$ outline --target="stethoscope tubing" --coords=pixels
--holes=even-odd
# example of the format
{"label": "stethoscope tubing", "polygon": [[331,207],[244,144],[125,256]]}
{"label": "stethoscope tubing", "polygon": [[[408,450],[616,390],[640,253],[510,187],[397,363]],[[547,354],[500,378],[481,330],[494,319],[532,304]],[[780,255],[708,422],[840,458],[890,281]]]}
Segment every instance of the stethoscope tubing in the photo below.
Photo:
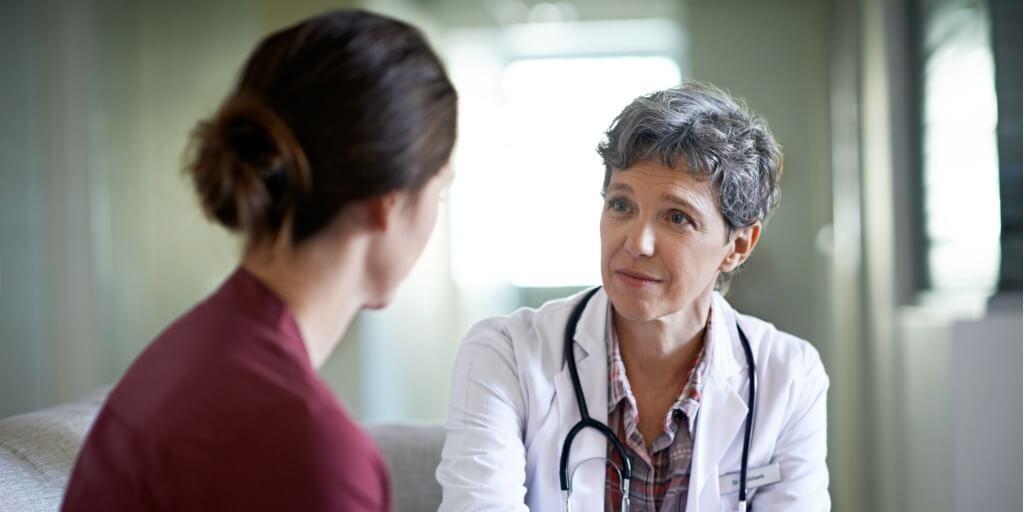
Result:
{"label": "stethoscope tubing", "polygon": [[572,443],[579,432],[588,427],[598,430],[611,443],[623,462],[621,473],[624,480],[632,480],[632,468],[631,461],[625,448],[608,426],[592,418],[589,414],[586,401],[579,378],[575,358],[572,350],[575,331],[585,306],[601,287],[596,287],[585,295],[581,302],[572,312],[566,324],[565,338],[566,358],[581,419],[570,429],[562,448],[559,471],[561,490],[565,493],[571,492],[571,481],[568,476],[568,461]]}
{"label": "stethoscope tubing", "polygon": [[745,423],[744,441],[743,445],[740,472],[738,500],[740,504],[740,510],[745,512],[747,499],[747,477],[750,445],[752,441],[752,433],[754,418],[756,391],[755,381],[756,377],[756,370],[753,356],[749,341],[737,322],[737,329],[748,365],[748,412]]}

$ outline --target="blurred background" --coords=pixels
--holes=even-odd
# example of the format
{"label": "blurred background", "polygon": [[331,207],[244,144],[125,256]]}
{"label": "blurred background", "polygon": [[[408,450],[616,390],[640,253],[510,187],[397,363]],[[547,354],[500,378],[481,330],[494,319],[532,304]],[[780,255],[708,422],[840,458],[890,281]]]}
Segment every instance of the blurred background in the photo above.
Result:
{"label": "blurred background", "polygon": [[603,170],[594,149],[614,115],[636,96],[693,78],[722,86],[765,117],[785,150],[783,200],[752,260],[734,282],[729,297],[736,307],[811,341],[821,352],[831,379],[829,458],[836,511],[1021,510],[1022,399],[1021,248],[1021,2],[1009,0],[576,0],[546,3],[534,0],[224,1],[5,0],[0,12],[0,418],[70,400],[117,379],[143,347],[177,316],[215,288],[237,263],[241,243],[205,220],[181,170],[189,131],[218,106],[251,48],[264,34],[324,9],[356,6],[402,18],[422,28],[443,57],[460,93],[460,137],[454,157],[455,181],[428,249],[388,310],[361,314],[321,373],[352,412],[364,422],[443,422],[451,367],[461,337],[473,322],[598,284],[598,221]]}

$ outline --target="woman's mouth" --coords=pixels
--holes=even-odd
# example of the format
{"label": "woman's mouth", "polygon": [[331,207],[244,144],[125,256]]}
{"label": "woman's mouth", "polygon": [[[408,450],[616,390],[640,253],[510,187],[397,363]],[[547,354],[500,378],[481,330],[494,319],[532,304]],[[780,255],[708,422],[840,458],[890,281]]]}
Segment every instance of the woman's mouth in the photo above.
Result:
{"label": "woman's mouth", "polygon": [[662,280],[654,276],[640,272],[621,269],[614,272],[625,285],[636,288],[641,288],[655,285],[663,281]]}

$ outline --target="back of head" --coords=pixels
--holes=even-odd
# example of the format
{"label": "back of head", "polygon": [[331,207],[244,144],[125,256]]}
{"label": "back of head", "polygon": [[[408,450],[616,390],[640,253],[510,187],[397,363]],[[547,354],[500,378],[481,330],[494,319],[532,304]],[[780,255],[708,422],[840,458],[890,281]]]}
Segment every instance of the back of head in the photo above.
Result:
{"label": "back of head", "polygon": [[230,229],[245,234],[251,244],[275,239],[286,227],[293,246],[301,244],[325,228],[348,203],[398,190],[415,189],[423,185],[448,162],[455,138],[457,95],[436,55],[416,29],[400,21],[361,11],[333,11],[304,21],[266,37],[248,58],[236,87],[215,116],[199,125],[194,135],[194,152],[188,170],[206,214]]}

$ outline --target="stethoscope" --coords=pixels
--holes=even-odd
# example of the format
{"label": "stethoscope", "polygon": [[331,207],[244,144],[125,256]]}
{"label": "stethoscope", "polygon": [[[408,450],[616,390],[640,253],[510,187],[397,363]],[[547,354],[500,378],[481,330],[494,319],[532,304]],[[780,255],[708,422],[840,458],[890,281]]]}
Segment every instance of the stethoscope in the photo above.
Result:
{"label": "stethoscope", "polygon": [[[559,469],[563,506],[564,512],[571,512],[570,500],[572,479],[568,472],[568,461],[572,443],[579,432],[588,427],[597,430],[610,442],[622,462],[622,468],[615,467],[620,480],[621,501],[620,506],[621,512],[629,512],[629,487],[632,476],[631,461],[626,450],[614,432],[606,425],[590,417],[580,382],[573,349],[575,332],[583,312],[587,304],[601,287],[597,287],[587,293],[572,311],[567,322],[564,338],[564,350],[581,419],[570,429],[562,446]],[[747,338],[737,323],[737,328],[748,366],[749,383],[748,396],[749,409],[746,418],[739,481],[739,496],[738,511],[743,512],[747,510],[747,476],[749,449],[752,435],[753,412],[755,400],[755,381],[756,371],[751,348]]]}

